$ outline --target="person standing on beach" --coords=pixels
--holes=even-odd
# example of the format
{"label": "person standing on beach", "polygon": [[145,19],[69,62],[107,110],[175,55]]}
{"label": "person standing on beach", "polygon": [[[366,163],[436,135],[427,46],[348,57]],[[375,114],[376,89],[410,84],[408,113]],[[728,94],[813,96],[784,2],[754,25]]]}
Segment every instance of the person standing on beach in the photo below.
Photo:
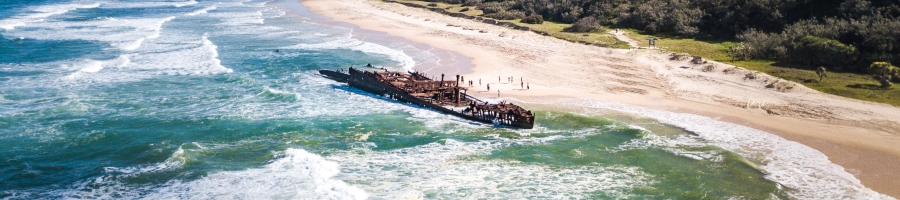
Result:
{"label": "person standing on beach", "polygon": [[520,86],[523,90],[524,88],[524,83],[520,83]]}
{"label": "person standing on beach", "polygon": [[481,86],[481,79],[479,79],[479,86]]}
{"label": "person standing on beach", "polygon": [[500,91],[498,90],[497,89],[498,93],[498,99],[500,96]]}
{"label": "person standing on beach", "polygon": [[530,85],[526,84],[526,88],[530,90]]}
{"label": "person standing on beach", "polygon": [[490,86],[491,85],[487,84],[487,91],[490,91]]}

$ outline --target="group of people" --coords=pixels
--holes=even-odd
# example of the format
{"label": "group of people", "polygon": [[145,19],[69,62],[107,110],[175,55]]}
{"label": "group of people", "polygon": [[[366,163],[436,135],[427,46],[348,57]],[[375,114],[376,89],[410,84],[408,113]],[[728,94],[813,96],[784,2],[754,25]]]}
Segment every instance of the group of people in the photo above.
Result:
{"label": "group of people", "polygon": [[[521,76],[520,79],[520,85],[521,89],[529,89],[530,91],[530,85],[529,85],[526,83],[524,83],[524,80]],[[513,76],[509,76],[508,78],[507,76],[507,83],[512,83],[514,80]],[[486,87],[487,91],[490,91],[490,84],[487,84]],[[469,86],[473,86],[474,84],[474,82],[470,80],[469,85]],[[500,75],[499,77],[498,75],[498,83],[502,80]],[[479,86],[481,86],[481,79],[478,80]],[[500,93],[499,89],[497,90],[498,96],[499,97],[500,97]]]}

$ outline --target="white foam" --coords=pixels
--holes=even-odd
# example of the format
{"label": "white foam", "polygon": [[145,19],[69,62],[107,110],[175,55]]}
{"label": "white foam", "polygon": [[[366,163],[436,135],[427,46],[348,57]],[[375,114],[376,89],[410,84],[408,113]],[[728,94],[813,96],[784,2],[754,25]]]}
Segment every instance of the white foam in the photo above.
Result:
{"label": "white foam", "polygon": [[116,46],[120,48],[121,49],[129,51],[135,50],[140,47],[143,43],[145,39],[146,38],[140,38],[140,39],[127,43],[122,43],[114,45],[112,46]]}
{"label": "white foam", "polygon": [[230,73],[234,71],[221,65],[221,60],[217,58],[219,57],[218,50],[218,46],[217,46],[209,40],[208,40],[207,36],[203,36],[202,38],[202,42],[203,46],[201,46],[202,50],[205,50],[210,56],[209,61],[210,59],[209,67],[210,67],[214,70],[219,72]]}
{"label": "white foam", "polygon": [[403,52],[404,51],[397,50],[373,43],[361,41],[356,39],[348,38],[340,38],[342,39],[331,40],[326,42],[311,44],[298,44],[281,48],[288,49],[321,50],[340,49],[346,49],[360,51],[372,55],[383,55],[394,61],[398,62],[403,71],[413,71],[416,63],[413,58]]}
{"label": "white foam", "polygon": [[6,33],[9,35],[40,40],[85,40],[106,42],[117,48],[130,51],[138,49],[146,39],[154,39],[159,37],[162,27],[166,23],[176,18],[170,15],[170,17],[158,18],[121,19],[109,18],[100,18],[89,21],[62,21],[33,23],[27,26],[37,28]]}
{"label": "white foam", "polygon": [[533,145],[539,143],[528,138],[521,140],[502,140],[471,142],[461,142],[450,139],[439,142],[408,148],[386,151],[375,151],[367,149],[360,149],[332,154],[327,157],[341,163],[342,172],[338,178],[356,183],[376,198],[387,199],[422,199],[427,198],[450,199],[491,199],[495,198],[512,199],[555,199],[570,198],[579,199],[590,198],[592,192],[598,192],[617,197],[629,198],[632,189],[649,186],[655,183],[651,176],[641,171],[639,167],[617,166],[549,166],[537,163],[528,163],[506,160],[481,160],[477,156],[488,155],[494,150],[512,145]]}
{"label": "white foam", "polygon": [[246,2],[242,2],[242,4],[251,7],[265,7],[265,5],[269,2],[267,1],[260,2],[256,2],[244,1]]}
{"label": "white foam", "polygon": [[97,73],[106,68],[110,67],[121,68],[127,66],[131,61],[129,57],[131,55],[121,55],[116,58],[108,60],[104,60],[98,61],[99,60],[86,59],[81,61],[75,62],[71,65],[65,64],[59,66],[65,70],[78,70],[73,73],[60,79],[67,80],[73,80],[78,79],[84,77],[86,73]]}
{"label": "white foam", "polygon": [[264,19],[261,11],[256,11],[254,12],[247,12],[233,13],[229,13],[230,18],[226,18],[226,22],[223,23],[226,25],[232,26],[247,25],[253,25],[264,24]]}
{"label": "white foam", "polygon": [[364,191],[333,178],[340,172],[338,164],[327,160],[319,156],[300,149],[288,149],[284,151],[283,156],[260,168],[256,168],[239,171],[230,171],[214,173],[199,179],[185,182],[179,181],[172,181],[142,197],[148,199],[243,199],[247,198],[260,199],[367,199],[368,195]]}
{"label": "white foam", "polygon": [[[702,140],[736,153],[745,158],[758,158],[762,160],[754,160],[766,174],[766,178],[789,188],[788,194],[795,198],[802,199],[894,199],[863,186],[860,181],[847,172],[840,166],[830,162],[825,154],[796,142],[790,141],[766,132],[743,126],[719,121],[703,116],[654,110],[617,103],[583,99],[568,99],[554,104],[579,106],[586,105],[585,111],[607,109],[653,118],[663,123],[683,128],[698,135]],[[695,156],[699,159],[709,159],[702,156]]]}
{"label": "white foam", "polygon": [[91,4],[67,4],[47,5],[39,6],[29,9],[27,13],[16,15],[6,19],[0,20],[0,28],[7,30],[7,31],[12,30],[19,26],[23,26],[32,23],[44,21],[49,17],[52,16],[66,13],[73,10],[80,9],[95,8],[100,6],[99,2]]}
{"label": "white foam", "polygon": [[198,2],[194,0],[190,0],[188,1],[151,1],[129,2],[117,2],[104,4],[102,7],[105,8],[144,8],[165,7],[175,7],[177,8],[192,5],[198,4]]}
{"label": "white foam", "polygon": [[232,69],[224,67],[221,63],[216,45],[205,36],[201,36],[199,41],[186,41],[186,39],[176,38],[179,43],[173,43],[167,40],[146,44],[147,48],[152,49],[163,49],[163,51],[142,52],[131,59],[131,63],[127,68],[123,68],[123,72],[138,79],[148,76],[165,75],[206,75],[226,73],[232,73]]}
{"label": "white foam", "polygon": [[610,151],[615,152],[626,150],[656,148],[661,149],[677,155],[687,157],[696,160],[704,160],[716,162],[720,162],[724,160],[723,151],[719,150],[710,150],[696,151],[688,150],[684,147],[697,148],[702,148],[710,145],[697,136],[693,136],[681,135],[670,138],[652,134],[648,134],[643,137],[621,144]]}
{"label": "white foam", "polygon": [[177,7],[181,7],[185,6],[198,4],[198,2],[194,0],[191,0],[189,1],[177,3],[176,2],[173,6]]}
{"label": "white foam", "polygon": [[127,167],[123,168],[113,167],[104,167],[104,172],[109,173],[122,174],[129,177],[147,173],[158,172],[165,171],[182,167],[189,159],[186,155],[182,145],[177,148],[164,162],[147,166],[139,167]]}
{"label": "white foam", "polygon": [[217,6],[216,6],[212,5],[214,6],[209,6],[192,12],[184,15],[189,16],[194,16],[202,14],[205,14],[209,11],[217,9]]}
{"label": "white foam", "polygon": [[[89,199],[214,199],[367,199],[368,195],[362,190],[334,178],[340,171],[338,164],[300,149],[288,149],[276,157],[272,162],[261,167],[235,171],[226,171],[214,172],[194,180],[185,181],[181,180],[175,180],[162,184],[127,184],[128,179],[136,175],[150,173],[156,173],[181,167],[190,160],[182,145],[165,161],[160,164],[137,168],[132,167],[126,168],[105,167],[104,171],[105,175],[90,179],[76,184],[70,189],[51,195],[66,198]],[[22,197],[31,195],[23,191]],[[196,145],[199,150],[204,150],[200,146]]]}
{"label": "white foam", "polygon": [[136,30],[141,32],[150,33],[146,37],[142,38],[129,42],[113,43],[113,46],[117,46],[119,48],[124,50],[131,51],[138,49],[143,43],[147,39],[154,39],[159,38],[161,33],[162,27],[165,23],[175,19],[175,17],[167,17],[153,23],[145,24],[141,25],[141,24],[134,26]]}
{"label": "white foam", "polygon": [[92,73],[100,71],[102,68],[103,70],[103,65],[102,67],[103,62],[90,60],[85,67],[78,71],[81,72],[87,72]]}

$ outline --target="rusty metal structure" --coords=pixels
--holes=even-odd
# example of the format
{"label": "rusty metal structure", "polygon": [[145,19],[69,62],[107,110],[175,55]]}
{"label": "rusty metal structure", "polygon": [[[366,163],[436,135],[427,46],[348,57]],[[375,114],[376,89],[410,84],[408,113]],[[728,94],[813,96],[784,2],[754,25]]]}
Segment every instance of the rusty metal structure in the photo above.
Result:
{"label": "rusty metal structure", "polygon": [[346,71],[319,70],[320,74],[327,78],[346,83],[351,86],[357,88],[403,102],[410,103],[470,120],[507,126],[529,129],[533,128],[535,118],[532,112],[516,105],[504,102],[498,103],[490,103],[478,99],[466,94],[468,88],[459,86],[460,78],[458,74],[455,81],[445,81],[443,73],[440,80],[433,80],[421,73],[414,72],[406,73],[374,70],[370,71],[359,70],[352,67]]}

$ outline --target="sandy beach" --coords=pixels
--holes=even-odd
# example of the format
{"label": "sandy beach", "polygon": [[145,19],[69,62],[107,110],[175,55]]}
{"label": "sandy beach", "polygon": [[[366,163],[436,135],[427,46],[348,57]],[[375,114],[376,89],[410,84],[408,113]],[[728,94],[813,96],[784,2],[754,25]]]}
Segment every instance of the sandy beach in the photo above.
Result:
{"label": "sandy beach", "polygon": [[[711,62],[712,66],[690,64],[688,60],[670,60],[667,54],[655,50],[639,49],[631,50],[613,49],[577,44],[545,36],[443,15],[422,9],[410,8],[399,4],[364,0],[303,0],[302,4],[309,7],[311,11],[339,21],[357,25],[362,29],[381,32],[455,52],[472,59],[472,73],[462,74],[466,80],[476,81],[469,94],[482,98],[498,98],[511,98],[531,103],[549,103],[568,98],[592,99],[615,102],[671,112],[696,114],[765,131],[816,149],[857,178],[867,187],[896,198],[900,197],[900,139],[900,108],[884,104],[860,101],[823,93],[775,77],[738,68],[725,63]],[[512,77],[513,81],[509,83],[505,77]],[[491,88],[490,92],[484,87],[488,84]]]}

